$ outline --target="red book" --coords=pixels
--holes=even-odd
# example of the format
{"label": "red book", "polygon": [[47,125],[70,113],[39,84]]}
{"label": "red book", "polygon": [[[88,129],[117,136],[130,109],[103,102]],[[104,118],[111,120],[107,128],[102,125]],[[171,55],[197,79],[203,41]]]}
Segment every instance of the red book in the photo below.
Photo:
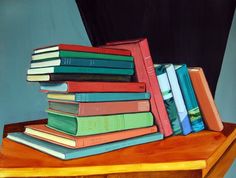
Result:
{"label": "red book", "polygon": [[83,92],[145,92],[145,83],[143,82],[86,82],[70,81],[67,81],[63,82],[57,82],[51,83],[53,82],[47,83],[40,83],[40,88],[42,92],[60,92],[64,93]]}
{"label": "red book", "polygon": [[24,133],[33,137],[53,143],[67,147],[72,148],[81,148],[107,143],[115,141],[127,139],[139,136],[153,133],[157,132],[157,127],[155,126],[144,128],[133,129],[124,131],[113,132],[109,133],[93,135],[89,136],[73,136],[54,130],[49,128],[42,124],[42,125],[27,125]]}
{"label": "red book", "polygon": [[150,111],[150,107],[149,100],[138,100],[132,101],[102,102],[96,102],[88,103],[74,102],[54,100],[49,100],[49,108],[48,110],[56,111],[65,114],[72,114],[75,116],[88,116],[105,115],[116,114],[127,113],[146,112]]}
{"label": "red book", "polygon": [[132,53],[128,50],[118,49],[110,49],[95,47],[86,46],[71,44],[57,44],[59,45],[49,46],[48,46],[40,48],[34,49],[34,54],[42,53],[47,52],[62,50],[69,51],[79,51],[95,53],[111,54],[118,55],[130,56],[131,54]]}
{"label": "red book", "polygon": [[154,68],[152,59],[150,53],[148,44],[147,39],[136,39],[138,40],[124,41],[107,43],[104,47],[108,48],[125,49],[130,50],[133,57],[134,57],[135,69],[136,77],[139,83],[140,82],[145,82],[147,91],[151,93],[151,109],[161,133],[165,136],[169,136],[173,133],[168,116],[162,97],[162,96]]}

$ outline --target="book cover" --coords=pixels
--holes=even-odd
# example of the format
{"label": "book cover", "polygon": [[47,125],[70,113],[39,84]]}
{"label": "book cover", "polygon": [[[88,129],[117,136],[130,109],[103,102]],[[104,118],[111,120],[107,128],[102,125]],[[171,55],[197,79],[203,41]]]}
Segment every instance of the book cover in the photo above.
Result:
{"label": "book cover", "polygon": [[68,160],[78,158],[99,154],[115,150],[135,145],[142,144],[155,141],[162,140],[164,136],[160,133],[155,133],[129,139],[110,143],[83,148],[77,149],[72,149],[61,146],[41,140],[32,137],[20,132],[16,132],[14,133],[9,133],[7,137],[9,139],[22,144],[26,145],[35,149],[53,156],[64,160]]}
{"label": "book cover", "polygon": [[117,131],[125,130],[144,127],[148,127],[153,125],[153,118],[152,113],[148,112],[137,113],[119,114],[111,115],[89,116],[78,116],[76,117],[72,115],[67,114],[63,114],[55,111],[47,110],[48,116],[48,121],[47,126],[49,127],[68,134],[76,136],[81,136],[98,134]]}
{"label": "book cover", "polygon": [[164,136],[170,136],[173,132],[169,121],[168,116],[162,97],[160,89],[155,72],[152,59],[150,53],[148,44],[147,39],[138,39],[136,40],[124,41],[107,43],[104,47],[109,48],[121,49],[125,49],[130,50],[133,57],[134,57],[135,69],[135,74],[138,82],[145,82],[147,91],[151,93],[151,97],[152,96],[150,100],[152,113],[154,114],[156,125],[157,123],[159,130],[160,128],[160,132],[164,134]]}
{"label": "book cover", "polygon": [[117,55],[121,55],[130,56],[131,54],[132,53],[128,50],[116,49],[110,49],[94,47],[86,46],[75,44],[56,44],[58,45],[47,46],[35,49],[34,49],[33,53],[35,54],[39,53],[43,53],[48,52],[61,50],[70,51],[79,51],[95,53],[110,54]]}
{"label": "book cover", "polygon": [[84,92],[145,92],[145,83],[143,82],[87,82],[85,81],[81,82],[77,81],[66,81],[64,82],[41,82],[40,85],[40,89],[44,92],[56,92],[65,93]]}
{"label": "book cover", "polygon": [[156,64],[154,65],[160,88],[164,102],[169,118],[173,132],[174,135],[177,135],[182,134],[182,129],[180,123],[180,121],[177,110],[172,93],[172,92],[168,79],[165,67],[165,65],[158,64]]}
{"label": "book cover", "polygon": [[54,52],[49,52],[36,54],[32,54],[32,60],[39,60],[55,58],[86,58],[101,59],[114,60],[129,61],[133,62],[133,57],[131,56],[112,55],[108,54],[90,53],[86,52],[70,51],[52,51]]}
{"label": "book cover", "polygon": [[36,82],[55,81],[99,81],[116,82],[130,82],[132,79],[130,75],[120,75],[102,74],[76,74],[72,73],[70,74],[66,73],[64,74],[43,74],[27,75],[27,81],[32,82]]}
{"label": "book cover", "polygon": [[193,131],[196,132],[200,131],[204,129],[204,125],[202,116],[199,108],[195,94],[193,88],[188,71],[187,67],[184,63],[184,65],[176,65],[175,68],[177,76],[179,83],[183,96],[185,103],[189,116],[192,128]]}
{"label": "book cover", "polygon": [[150,93],[146,92],[144,93],[72,93],[66,94],[52,93],[48,93],[47,96],[48,99],[63,100],[69,101],[84,102],[100,102],[117,101],[121,101],[140,100],[146,100],[150,99]]}
{"label": "book cover", "polygon": [[88,136],[82,136],[78,137],[69,135],[46,127],[47,126],[43,124],[39,124],[37,125],[30,125],[26,126],[25,131],[24,133],[33,137],[53,143],[70,148],[82,148],[112,142],[131,138],[139,136],[153,133],[157,132],[157,127],[155,126],[144,128],[133,129],[124,131],[113,132],[111,133],[100,134]]}
{"label": "book cover", "polygon": [[60,112],[66,114],[71,114],[75,116],[85,116],[106,115],[115,114],[130,113],[145,112],[150,111],[150,107],[149,100],[143,100],[127,101],[123,101],[103,102],[93,102],[89,103],[77,102],[70,102],[55,100],[49,100],[48,102],[49,106],[49,110]]}
{"label": "book cover", "polygon": [[219,131],[223,130],[223,126],[222,121],[221,119],[215,103],[213,97],[209,88],[208,83],[205,76],[202,68],[198,67],[193,67],[195,68],[189,68],[189,72],[190,76],[193,86],[195,92],[200,108],[204,120],[209,130],[218,131]]}
{"label": "book cover", "polygon": [[89,67],[83,67],[65,66],[57,66],[53,67],[49,67],[37,68],[28,69],[27,74],[42,74],[59,73],[77,73],[94,74],[108,74],[117,75],[115,74],[122,75],[133,75],[134,71],[133,69],[127,69],[111,68],[107,68]]}
{"label": "book cover", "polygon": [[114,68],[134,68],[134,63],[131,61],[124,61],[112,60],[108,60],[98,59],[100,60],[95,59],[91,59],[75,58],[52,58],[54,59],[44,60],[37,60],[35,61],[33,60],[32,59],[30,68],[50,67],[53,66],[71,66],[90,67],[97,67]]}
{"label": "book cover", "polygon": [[183,97],[178,81],[177,76],[175,71],[174,66],[173,64],[166,64],[165,67],[166,67],[166,71],[168,78],[169,84],[170,84],[173,96],[176,106],[180,121],[182,126],[183,134],[186,135],[192,132],[192,128],[190,122],[190,121],[186,107],[184,101]]}

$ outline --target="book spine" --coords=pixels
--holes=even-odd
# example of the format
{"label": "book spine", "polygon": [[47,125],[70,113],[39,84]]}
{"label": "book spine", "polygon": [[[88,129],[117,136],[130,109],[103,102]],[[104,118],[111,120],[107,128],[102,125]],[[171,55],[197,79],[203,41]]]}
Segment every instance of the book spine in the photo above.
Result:
{"label": "book spine", "polygon": [[180,125],[180,121],[177,110],[172,93],[168,79],[165,67],[164,65],[159,65],[155,68],[160,88],[166,109],[168,114],[173,132],[174,135],[182,134],[182,130]]}
{"label": "book spine", "polygon": [[193,131],[196,132],[200,131],[204,129],[204,125],[200,110],[195,96],[194,92],[186,65],[182,65],[181,67],[176,70],[177,75],[180,85],[181,90],[184,98],[185,103],[189,116]]}
{"label": "book spine", "polygon": [[179,118],[181,122],[183,133],[185,135],[186,135],[192,132],[192,130],[190,122],[187,111],[183,98],[180,87],[178,81],[173,64],[168,64],[170,65],[166,65],[166,70],[173,95],[173,96],[176,106],[178,112]]}

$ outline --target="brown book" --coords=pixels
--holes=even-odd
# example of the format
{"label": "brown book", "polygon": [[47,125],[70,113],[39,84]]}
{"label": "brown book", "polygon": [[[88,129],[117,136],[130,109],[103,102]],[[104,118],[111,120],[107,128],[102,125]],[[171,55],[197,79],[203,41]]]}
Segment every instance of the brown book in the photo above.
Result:
{"label": "brown book", "polygon": [[131,138],[149,134],[157,132],[157,128],[158,127],[154,126],[143,128],[134,129],[123,131],[114,132],[87,136],[72,136],[52,129],[43,124],[39,124],[41,125],[27,125],[24,133],[33,137],[53,143],[64,146],[70,148],[81,148],[102,144],[117,141]]}
{"label": "brown book", "polygon": [[201,112],[203,116],[204,121],[206,124],[209,130],[218,131],[224,130],[223,129],[223,124],[216,106],[212,95],[210,90],[205,76],[202,68],[198,67],[193,67],[195,68],[189,68],[189,72],[190,76],[194,89],[200,108]]}

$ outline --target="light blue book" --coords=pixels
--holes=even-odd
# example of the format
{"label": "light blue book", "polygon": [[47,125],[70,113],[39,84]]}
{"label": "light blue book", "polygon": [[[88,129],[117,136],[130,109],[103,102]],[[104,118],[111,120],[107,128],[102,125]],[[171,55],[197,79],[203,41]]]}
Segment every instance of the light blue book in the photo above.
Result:
{"label": "light blue book", "polygon": [[97,67],[114,68],[134,68],[134,62],[132,61],[127,61],[103,59],[94,59],[88,58],[90,59],[82,58],[56,58],[56,59],[33,61],[32,59],[31,64],[31,68],[49,67],[54,66],[68,66],[93,67]]}
{"label": "light blue book", "polygon": [[193,131],[196,132],[203,130],[205,127],[203,121],[202,115],[201,114],[197,101],[194,91],[191,81],[188,71],[187,67],[184,63],[184,65],[177,65],[176,64],[175,69],[179,83],[183,96],[184,100],[189,116],[192,128]]}
{"label": "light blue book", "polygon": [[51,93],[47,94],[47,98],[50,99],[71,101],[80,102],[97,102],[116,101],[120,101],[139,100],[145,100],[150,99],[150,93],[146,92],[142,93],[72,93],[67,94]]}
{"label": "light blue book", "polygon": [[78,158],[99,154],[123,148],[135,145],[142,144],[159,140],[163,140],[163,135],[160,133],[156,133],[124,140],[105,144],[93,146],[85,148],[77,149],[72,149],[61,146],[51,143],[37,139],[20,132],[17,132],[13,133],[9,133],[7,137],[9,139],[28,146],[53,156],[64,160],[68,160]]}
{"label": "light blue book", "polygon": [[184,101],[181,91],[178,81],[177,77],[173,64],[166,64],[165,66],[168,78],[172,91],[173,96],[176,106],[178,112],[179,118],[181,122],[183,133],[185,135],[186,135],[192,132],[192,130],[189,117],[187,111]]}

